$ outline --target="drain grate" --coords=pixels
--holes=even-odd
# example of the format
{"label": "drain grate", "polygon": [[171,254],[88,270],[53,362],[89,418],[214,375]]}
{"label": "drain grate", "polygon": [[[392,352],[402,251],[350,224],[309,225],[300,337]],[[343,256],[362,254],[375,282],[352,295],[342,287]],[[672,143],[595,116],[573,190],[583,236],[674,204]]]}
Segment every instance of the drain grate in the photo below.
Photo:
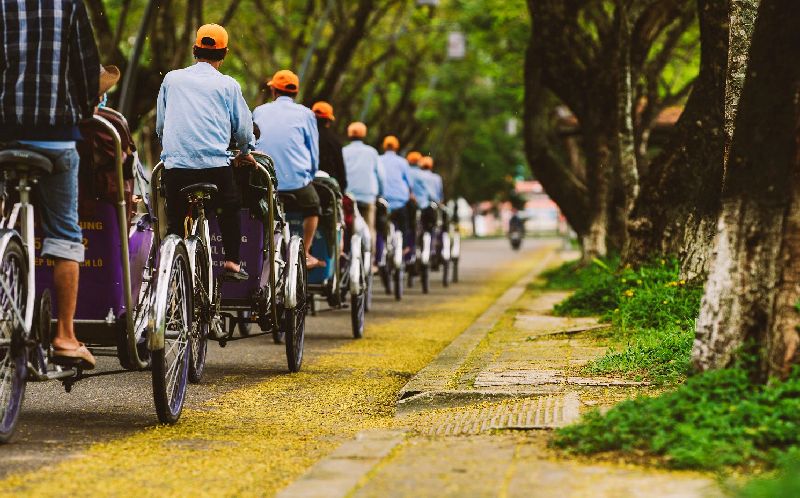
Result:
{"label": "drain grate", "polygon": [[515,402],[498,404],[486,407],[474,408],[467,408],[448,416],[442,421],[433,426],[422,431],[426,435],[444,436],[478,434],[486,431],[504,429],[508,430],[517,429],[551,429],[566,425],[576,420],[579,415],[580,402],[577,393],[568,393],[563,395],[529,398]]}

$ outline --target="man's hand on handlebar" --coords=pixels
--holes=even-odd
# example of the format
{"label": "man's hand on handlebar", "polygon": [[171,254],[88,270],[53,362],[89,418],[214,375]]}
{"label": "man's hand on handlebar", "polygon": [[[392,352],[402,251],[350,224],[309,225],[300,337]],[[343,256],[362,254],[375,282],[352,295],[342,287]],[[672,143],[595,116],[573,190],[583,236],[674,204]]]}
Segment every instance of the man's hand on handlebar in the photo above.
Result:
{"label": "man's hand on handlebar", "polygon": [[235,157],[234,165],[236,166],[243,167],[241,166],[255,167],[257,163],[251,153],[245,154],[241,154]]}

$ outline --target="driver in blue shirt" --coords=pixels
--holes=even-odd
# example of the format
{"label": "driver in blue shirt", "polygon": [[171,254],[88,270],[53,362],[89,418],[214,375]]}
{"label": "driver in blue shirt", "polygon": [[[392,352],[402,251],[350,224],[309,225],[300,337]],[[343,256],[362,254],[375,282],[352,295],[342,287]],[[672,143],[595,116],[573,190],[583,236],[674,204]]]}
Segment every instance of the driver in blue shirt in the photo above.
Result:
{"label": "driver in blue shirt", "polygon": [[410,228],[409,221],[409,203],[414,201],[413,184],[412,174],[408,161],[397,153],[400,147],[399,141],[396,136],[388,135],[383,142],[384,154],[380,156],[380,164],[382,169],[384,181],[383,195],[389,206],[390,217],[396,228],[402,232],[406,241],[406,248],[409,244]]}
{"label": "driver in blue shirt", "polygon": [[186,68],[169,72],[162,83],[158,96],[156,131],[162,145],[161,159],[166,167],[163,176],[166,188],[168,232],[183,237],[188,200],[180,190],[195,183],[212,183],[219,189],[212,197],[209,208],[220,208],[219,224],[225,253],[224,278],[240,281],[248,280],[249,276],[240,263],[241,228],[240,199],[231,165],[232,158],[228,150],[232,137],[241,153],[232,163],[255,165],[255,161],[249,153],[255,140],[250,112],[239,85],[233,78],[218,71],[227,53],[228,35],[223,26],[208,24],[199,28],[193,51],[197,63]]}
{"label": "driver in blue shirt", "polygon": [[279,192],[291,193],[294,199],[286,204],[286,210],[299,211],[304,215],[303,235],[308,269],[327,266],[325,262],[319,260],[310,254],[313,238],[317,228],[321,211],[320,199],[312,183],[316,172],[319,168],[319,135],[316,115],[312,110],[294,101],[300,89],[299,77],[290,70],[280,70],[268,82],[274,101],[257,107],[253,112],[253,120],[260,130],[261,136],[256,145],[258,149],[270,155],[275,162]]}

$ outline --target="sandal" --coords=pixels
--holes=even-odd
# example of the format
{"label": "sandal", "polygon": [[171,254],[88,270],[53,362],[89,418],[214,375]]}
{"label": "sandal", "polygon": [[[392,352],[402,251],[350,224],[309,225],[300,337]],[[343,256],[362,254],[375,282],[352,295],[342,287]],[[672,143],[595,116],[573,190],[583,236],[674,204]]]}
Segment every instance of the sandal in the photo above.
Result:
{"label": "sandal", "polygon": [[85,370],[90,370],[94,368],[97,360],[83,343],[79,343],[78,348],[69,349],[53,346],[53,350],[52,359],[54,363],[66,366],[75,366]]}
{"label": "sandal", "polygon": [[227,268],[224,272],[223,277],[224,280],[235,281],[245,281],[250,278],[248,273],[241,267],[239,271],[227,270]]}

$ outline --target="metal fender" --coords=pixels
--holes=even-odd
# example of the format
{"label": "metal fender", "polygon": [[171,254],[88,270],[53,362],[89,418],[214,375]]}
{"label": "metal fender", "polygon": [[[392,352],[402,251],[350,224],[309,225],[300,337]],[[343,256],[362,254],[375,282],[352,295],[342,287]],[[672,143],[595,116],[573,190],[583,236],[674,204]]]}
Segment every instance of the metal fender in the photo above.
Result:
{"label": "metal fender", "polygon": [[150,351],[157,351],[165,348],[165,335],[167,307],[166,304],[168,289],[167,285],[176,248],[185,242],[175,234],[170,234],[162,241],[159,253],[159,266],[156,275],[156,279],[155,290],[152,296],[153,301],[152,303],[148,328],[147,346]]}
{"label": "metal fender", "polygon": [[428,265],[430,260],[431,248],[431,236],[429,232],[423,233],[422,244],[421,260],[423,265]]}
{"label": "metal fender", "polygon": [[442,257],[444,261],[449,261],[451,257],[451,246],[449,234],[445,232],[442,236]]}
{"label": "metal fender", "polygon": [[451,255],[452,259],[458,259],[460,256],[460,246],[461,240],[460,233],[456,232],[453,237],[451,248]]}
{"label": "metal fender", "polygon": [[403,238],[402,234],[398,231],[394,231],[392,236],[393,240],[393,256],[394,264],[396,268],[401,268],[403,261]]}
{"label": "metal fender", "polygon": [[365,275],[369,276],[372,271],[372,254],[368,249],[364,251],[364,255],[362,261],[362,270]]}
{"label": "metal fender", "polygon": [[297,305],[297,290],[298,268],[299,257],[303,257],[300,252],[301,239],[297,236],[292,236],[289,243],[289,254],[288,269],[286,273],[285,290],[285,308],[290,309],[294,309]]}
{"label": "metal fender", "polygon": [[[23,327],[26,338],[29,334],[31,329],[33,318],[33,302],[35,295],[35,271],[31,259],[30,252],[27,263],[29,265],[28,272],[28,293]],[[16,239],[26,250],[26,252],[32,249],[25,246],[20,235],[16,230],[10,229],[0,229],[0,257],[5,251],[7,246],[12,239]],[[5,294],[5,289],[3,293]]]}
{"label": "metal fender", "polygon": [[356,295],[360,294],[361,292],[362,251],[362,246],[361,237],[355,233],[351,238],[351,243],[350,254],[351,258],[349,270],[350,281],[349,284],[351,294]]}

